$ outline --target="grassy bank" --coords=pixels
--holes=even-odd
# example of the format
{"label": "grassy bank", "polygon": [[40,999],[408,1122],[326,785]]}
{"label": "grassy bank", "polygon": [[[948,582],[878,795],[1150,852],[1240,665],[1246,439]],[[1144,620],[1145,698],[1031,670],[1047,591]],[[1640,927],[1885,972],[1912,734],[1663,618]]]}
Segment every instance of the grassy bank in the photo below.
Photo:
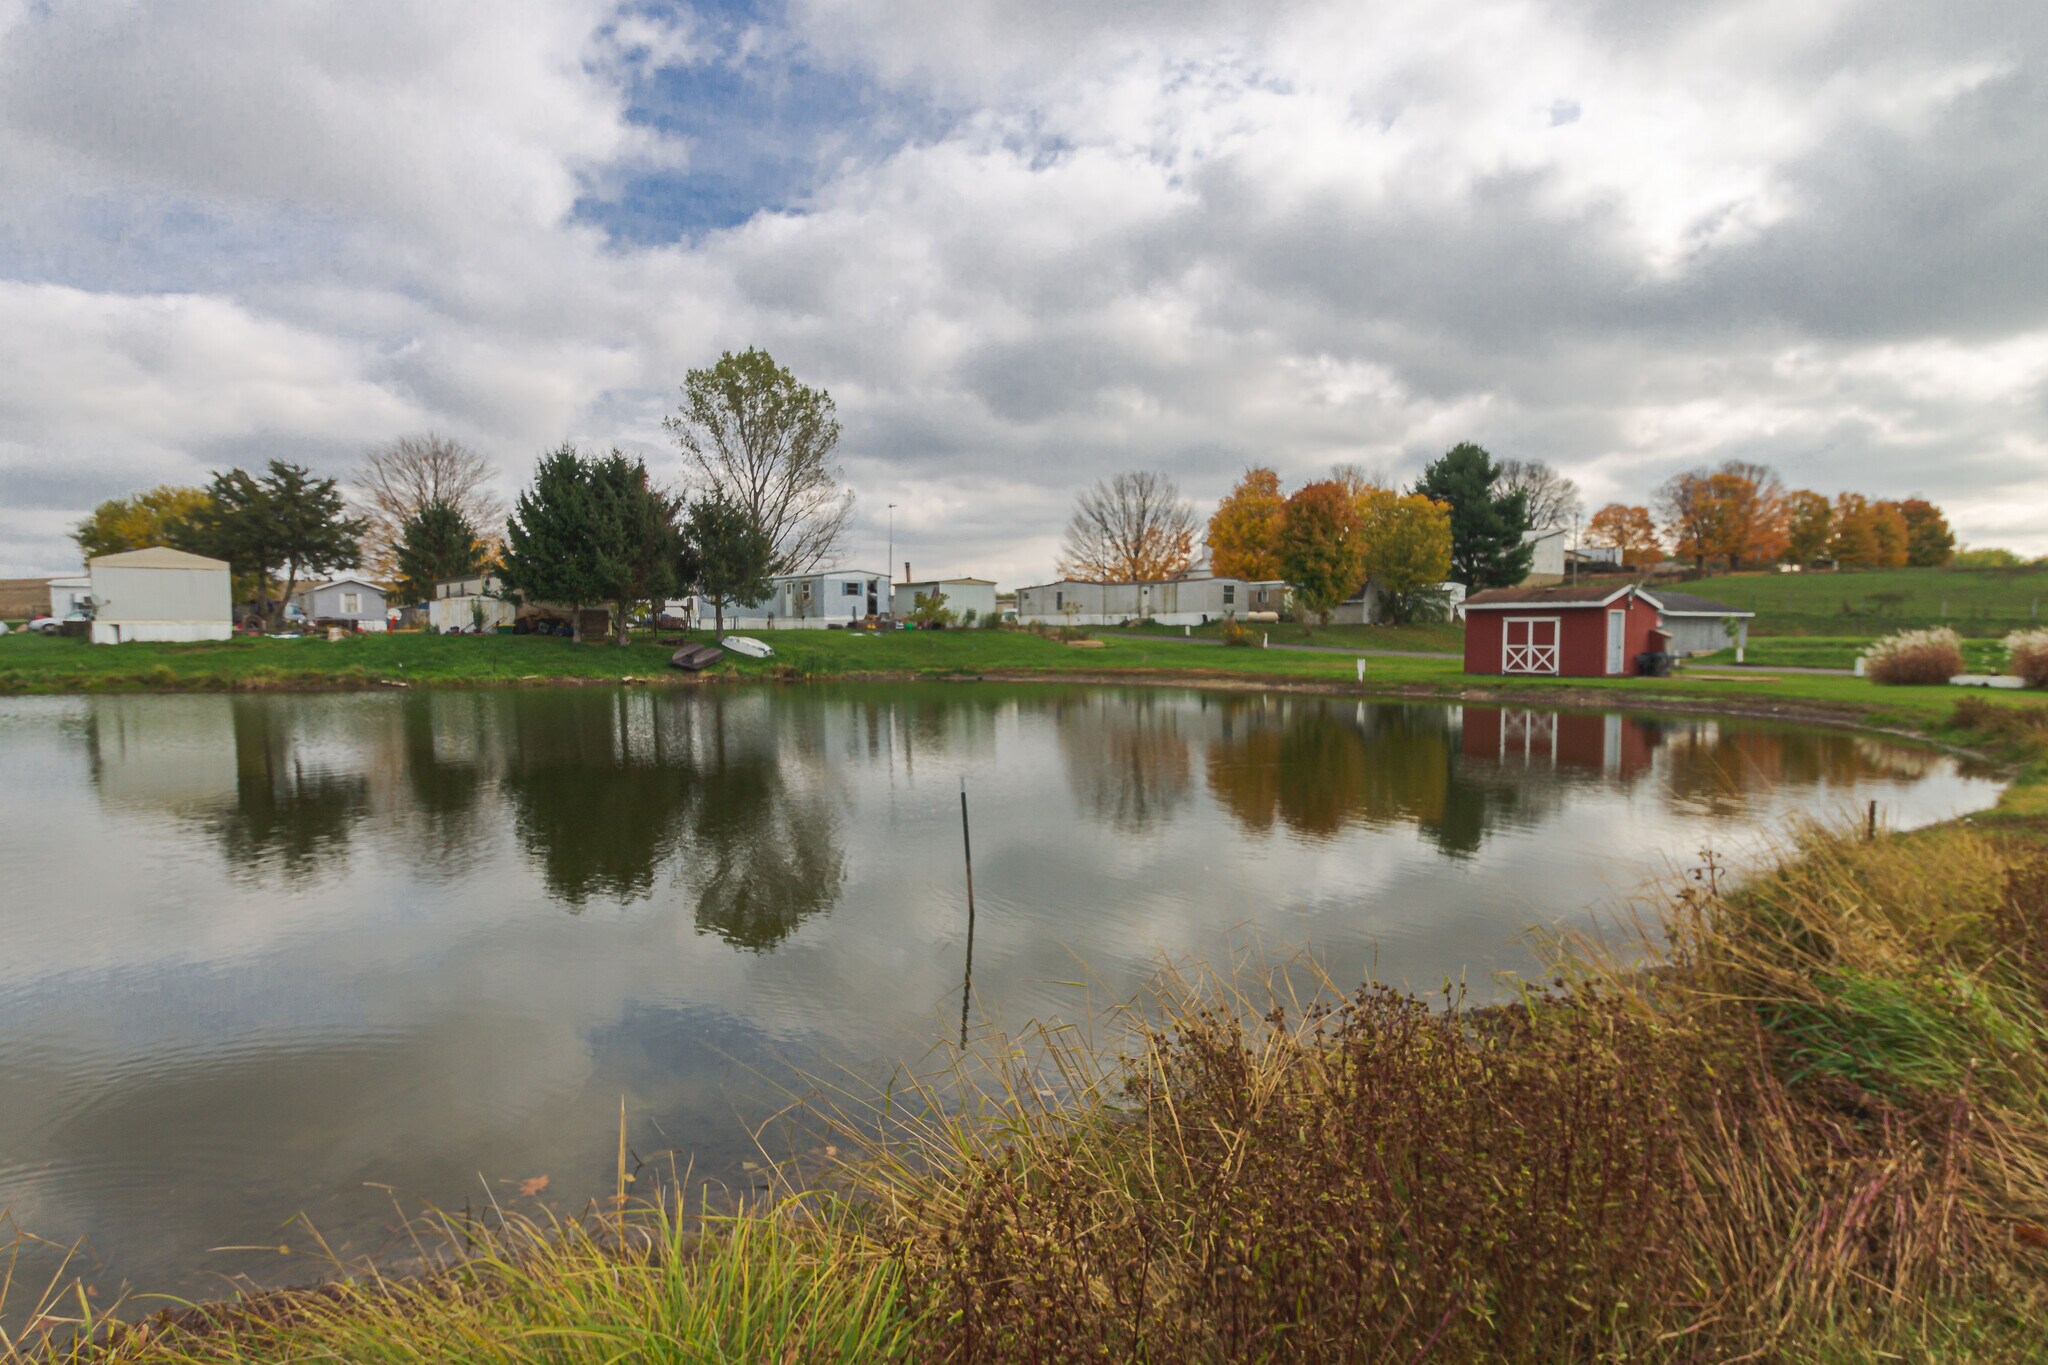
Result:
{"label": "grassy bank", "polygon": [[[1638,942],[1556,944],[1554,977],[1510,1007],[1475,1010],[1370,986],[1306,997],[1273,977],[1174,977],[1133,1010],[1130,1046],[1108,1057],[1057,1029],[989,1048],[971,1068],[823,1110],[838,1150],[827,1166],[787,1172],[793,1186],[834,1193],[697,1223],[659,1207],[559,1224],[527,1204],[446,1234],[447,1268],[167,1316],[56,1354],[88,1361],[963,1361],[1088,1360],[1683,1361],[2044,1360],[2048,1292],[2048,709],[1949,694],[1927,730],[2011,760],[2020,774],[1999,815],[1903,835],[1801,831],[1776,870],[1735,888],[1704,862],[1643,913],[1660,948],[1645,971]],[[45,1303],[44,1327],[61,1327],[83,1299]]]}
{"label": "grassy bank", "polygon": [[1752,637],[1787,635],[1870,639],[1905,629],[1948,625],[1967,637],[1999,638],[2014,629],[2042,624],[2048,617],[2048,567],[2005,569],[1898,569],[1785,574],[1773,572],[1723,574],[1680,585],[1680,589],[1759,613],[1751,628]]}

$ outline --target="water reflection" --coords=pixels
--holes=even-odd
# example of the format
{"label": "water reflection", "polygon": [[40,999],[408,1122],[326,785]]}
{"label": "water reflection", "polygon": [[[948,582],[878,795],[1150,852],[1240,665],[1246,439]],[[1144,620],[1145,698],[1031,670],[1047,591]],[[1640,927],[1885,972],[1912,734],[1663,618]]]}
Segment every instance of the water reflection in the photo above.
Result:
{"label": "water reflection", "polygon": [[[917,686],[0,700],[0,886],[0,1202],[59,1240],[90,1233],[112,1270],[157,1288],[196,1287],[179,1275],[229,1269],[203,1249],[264,1241],[295,1209],[315,1207],[325,1231],[375,1242],[385,1217],[347,1202],[366,1180],[458,1205],[476,1179],[548,1174],[571,1203],[606,1188],[622,1095],[641,1151],[671,1148],[709,1164],[746,1157],[746,1121],[782,1104],[792,1077],[916,1058],[976,1021],[1000,1027],[1087,1008],[1064,983],[1085,978],[1097,1004],[1128,998],[1165,957],[1223,960],[1243,941],[1312,946],[1335,971],[1427,983],[1519,964],[1527,925],[1583,917],[1604,886],[1659,872],[1662,858],[1767,827],[1785,815],[1881,798],[1901,826],[1989,803],[1993,789],[1939,754],[1842,734],[1635,716],[1138,690]],[[958,783],[970,780],[978,912],[966,915]]]}

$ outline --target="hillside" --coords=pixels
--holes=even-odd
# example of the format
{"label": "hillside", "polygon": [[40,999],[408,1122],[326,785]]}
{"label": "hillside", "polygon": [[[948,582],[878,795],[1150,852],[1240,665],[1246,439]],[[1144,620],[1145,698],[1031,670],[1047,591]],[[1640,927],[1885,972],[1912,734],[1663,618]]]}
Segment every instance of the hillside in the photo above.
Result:
{"label": "hillside", "polygon": [[1787,574],[1772,572],[1722,574],[1679,585],[1684,590],[1758,612],[1751,634],[1868,637],[1907,628],[1947,624],[1969,637],[1990,637],[2047,620],[2041,613],[2048,604],[2048,567],[2006,569],[1900,569]]}

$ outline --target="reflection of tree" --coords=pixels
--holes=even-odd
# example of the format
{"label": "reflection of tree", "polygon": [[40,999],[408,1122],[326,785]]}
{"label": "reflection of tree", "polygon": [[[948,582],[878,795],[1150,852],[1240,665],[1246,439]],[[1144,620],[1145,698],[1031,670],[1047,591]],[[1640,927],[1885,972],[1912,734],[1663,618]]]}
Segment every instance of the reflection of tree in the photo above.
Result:
{"label": "reflection of tree", "polygon": [[[486,725],[481,707],[489,701],[480,695],[454,696],[412,695],[400,700],[397,727],[405,781],[411,800],[405,815],[407,828],[418,832],[425,857],[442,867],[478,850],[483,843],[480,800],[486,784],[486,773],[476,749]],[[444,757],[444,743],[464,757]]]}
{"label": "reflection of tree", "polygon": [[1093,817],[1126,832],[1141,832],[1168,818],[1187,796],[1192,781],[1188,742],[1181,732],[1181,706],[1148,694],[1132,695],[1100,693],[1079,695],[1056,702],[1057,736],[1077,798]]}
{"label": "reflection of tree", "polygon": [[664,722],[674,719],[647,694],[618,692],[595,694],[509,693],[514,740],[504,780],[522,845],[538,860],[548,890],[576,908],[595,895],[624,901],[646,896],[652,888],[655,869],[678,846],[684,814],[696,788],[695,775],[688,761],[676,761]]}
{"label": "reflection of tree", "polygon": [[1326,839],[1348,826],[1411,823],[1430,830],[1440,826],[1453,803],[1449,718],[1445,708],[1342,706],[1321,701],[1277,707],[1251,701],[1226,713],[1223,736],[1211,745],[1205,757],[1205,780],[1220,804],[1250,830],[1264,831],[1278,818],[1292,833]]}
{"label": "reflection of tree", "polygon": [[1911,781],[1925,776],[1938,759],[1931,751],[1874,743],[1860,736],[1824,732],[1751,728],[1703,721],[1671,725],[1665,741],[1667,797],[1674,804],[1722,817],[1747,813],[1756,797],[1776,792],[1810,792],[1876,781]]}
{"label": "reflection of tree", "polygon": [[309,770],[298,750],[290,721],[296,707],[276,699],[243,697],[232,700],[232,721],[236,766],[236,800],[214,817],[215,830],[231,869],[242,869],[274,862],[291,878],[309,876],[326,859],[346,853],[352,828],[368,809],[368,781],[361,772],[336,773],[318,765]]}
{"label": "reflection of tree", "polygon": [[691,877],[697,892],[695,919],[698,931],[712,933],[737,946],[766,951],[787,938],[803,920],[836,904],[844,883],[844,862],[838,844],[835,812],[827,801],[791,791],[771,752],[732,743],[722,734],[712,737],[699,774],[703,785],[693,822]]}

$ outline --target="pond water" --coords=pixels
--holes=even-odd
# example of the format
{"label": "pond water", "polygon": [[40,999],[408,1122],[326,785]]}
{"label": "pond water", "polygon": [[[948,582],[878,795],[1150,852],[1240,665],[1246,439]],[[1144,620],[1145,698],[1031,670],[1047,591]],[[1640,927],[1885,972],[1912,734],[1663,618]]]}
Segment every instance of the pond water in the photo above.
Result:
{"label": "pond water", "polygon": [[1931,751],[1853,736],[1726,722],[1189,692],[923,683],[898,686],[0,700],[0,1209],[46,1239],[89,1239],[97,1280],[193,1294],[227,1273],[278,1282],[312,1273],[290,1257],[228,1248],[305,1242],[286,1222],[298,1212],[357,1252],[381,1246],[392,1202],[457,1207],[541,1174],[565,1205],[608,1189],[622,1098],[636,1153],[674,1152],[704,1173],[737,1175],[748,1129],[801,1074],[915,1061],[958,1040],[966,947],[958,790],[969,783],[978,906],[970,1010],[977,1023],[1006,1028],[1131,997],[1164,959],[1312,948],[1340,980],[1376,973],[1424,989],[1526,966],[1529,925],[1579,922],[1712,845],[1733,850],[1796,813],[1843,816],[1875,798],[1899,827],[1988,806],[1996,784]]}

